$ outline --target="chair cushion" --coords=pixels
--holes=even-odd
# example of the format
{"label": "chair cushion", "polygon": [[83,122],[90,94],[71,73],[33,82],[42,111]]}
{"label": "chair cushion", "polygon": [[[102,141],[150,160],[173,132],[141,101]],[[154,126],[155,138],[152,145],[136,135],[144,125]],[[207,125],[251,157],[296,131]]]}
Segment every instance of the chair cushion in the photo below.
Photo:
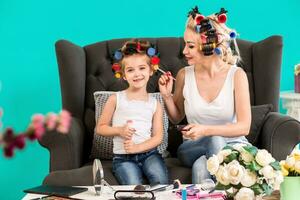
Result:
{"label": "chair cushion", "polygon": [[256,145],[258,141],[258,137],[264,122],[266,115],[271,111],[273,107],[272,104],[262,104],[264,105],[251,106],[251,115],[252,113],[251,125],[249,134],[247,137],[248,140],[254,145]]}
{"label": "chair cushion", "polygon": [[[102,159],[112,159],[113,153],[113,137],[105,137],[98,134],[94,131],[94,136],[92,148],[91,153],[91,159],[97,158]],[[168,154],[166,151],[168,143],[168,119],[167,115],[165,111],[164,104],[161,96],[160,93],[151,93],[151,95],[157,99],[161,104],[163,108],[163,139],[162,143],[158,146],[158,150],[163,156],[164,157]],[[109,97],[110,96],[116,92],[108,91],[98,91],[94,93],[95,105],[95,116],[96,124],[101,114],[105,104]]]}

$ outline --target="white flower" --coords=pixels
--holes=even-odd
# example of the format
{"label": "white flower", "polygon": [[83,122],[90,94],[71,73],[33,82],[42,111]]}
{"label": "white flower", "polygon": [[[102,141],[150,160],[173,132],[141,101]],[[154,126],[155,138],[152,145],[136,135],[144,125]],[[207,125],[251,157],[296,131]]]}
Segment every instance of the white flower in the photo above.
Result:
{"label": "white flower", "polygon": [[242,151],[244,146],[248,146],[245,144],[241,143],[237,143],[231,146],[236,150],[240,152]]}
{"label": "white flower", "polygon": [[285,163],[288,168],[290,168],[294,166],[295,164],[295,158],[293,156],[289,156],[289,158],[288,156]]}
{"label": "white flower", "polygon": [[237,193],[235,197],[235,200],[254,200],[255,198],[254,191],[249,188],[246,188],[244,187],[240,189]]}
{"label": "white flower", "polygon": [[255,159],[259,165],[263,166],[263,167],[275,161],[275,160],[272,156],[267,150],[263,149],[264,150],[258,150],[257,154],[256,155]]}
{"label": "white flower", "polygon": [[214,175],[217,171],[219,167],[219,160],[217,156],[215,155],[214,155],[207,160],[207,170],[211,173],[209,174]]}
{"label": "white flower", "polygon": [[229,185],[230,182],[229,181],[228,173],[225,168],[225,167],[221,165],[218,170],[216,174],[215,174],[217,181],[221,183],[223,185]]}
{"label": "white flower", "polygon": [[245,172],[245,173],[241,180],[241,184],[246,187],[249,187],[255,184],[257,179],[257,177],[256,173],[252,172],[248,169]]}
{"label": "white flower", "polygon": [[275,178],[273,186],[274,190],[279,190],[280,188],[280,184],[283,182],[284,178],[283,180],[283,175],[281,171],[275,171]]}
{"label": "white flower", "polygon": [[300,161],[296,161],[294,167],[295,171],[299,173],[300,173]]}
{"label": "white flower", "polygon": [[261,170],[260,168],[259,173],[263,175],[266,179],[271,179],[275,177],[275,172],[273,168],[269,165],[266,166],[264,166]]}
{"label": "white flower", "polygon": [[218,159],[219,159],[219,163],[222,163],[226,157],[232,153],[232,150],[230,149],[224,149],[220,151],[217,155]]}
{"label": "white flower", "polygon": [[228,175],[230,183],[234,185],[238,185],[240,182],[245,173],[245,168],[239,164],[240,163],[236,160],[233,160],[225,167],[227,172],[228,172]]}
{"label": "white flower", "polygon": [[241,151],[241,156],[244,161],[248,163],[249,163],[254,160],[254,156],[250,153],[247,151],[243,149]]}

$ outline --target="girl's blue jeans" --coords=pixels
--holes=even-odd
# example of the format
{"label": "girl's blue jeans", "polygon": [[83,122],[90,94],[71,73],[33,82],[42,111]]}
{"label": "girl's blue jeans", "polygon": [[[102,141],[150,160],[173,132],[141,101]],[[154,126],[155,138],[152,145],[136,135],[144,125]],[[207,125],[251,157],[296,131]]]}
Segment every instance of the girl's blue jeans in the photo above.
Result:
{"label": "girl's blue jeans", "polygon": [[134,185],[143,184],[143,176],[145,176],[151,185],[155,183],[164,184],[169,184],[168,177],[168,172],[163,159],[156,149],[154,149],[144,153],[132,154],[114,154],[113,161],[113,172],[116,178],[121,185]]}

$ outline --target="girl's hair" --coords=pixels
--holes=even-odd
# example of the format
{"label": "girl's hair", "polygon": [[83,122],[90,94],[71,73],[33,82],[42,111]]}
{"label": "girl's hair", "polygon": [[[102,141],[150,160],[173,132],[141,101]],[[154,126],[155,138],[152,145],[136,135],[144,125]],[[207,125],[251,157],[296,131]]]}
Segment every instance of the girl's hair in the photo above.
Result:
{"label": "girl's hair", "polygon": [[[221,50],[222,54],[220,55],[225,63],[232,64],[237,64],[241,59],[239,52],[239,50],[235,39],[230,38],[230,34],[235,32],[235,30],[229,28],[224,24],[226,23],[220,23],[218,20],[217,16],[214,14],[211,15],[206,17],[209,21],[213,29],[215,29],[216,33],[218,37],[218,42],[216,46],[218,48]],[[187,20],[186,25],[186,30],[189,30],[194,32],[195,33],[199,34],[198,42],[199,42],[200,46],[202,43],[201,36],[200,34],[204,33],[198,33],[195,28],[196,23],[195,20],[192,15],[190,15]]]}
{"label": "girl's hair", "polygon": [[114,59],[115,59],[114,63],[112,67],[114,71],[117,78],[119,78],[124,75],[125,66],[124,63],[124,58],[127,58],[133,55],[143,55],[146,57],[146,61],[152,71],[154,68],[154,66],[158,66],[159,62],[159,59],[156,50],[152,44],[148,41],[144,40],[131,39],[133,40],[126,41],[123,46],[114,53]]}
{"label": "girl's hair", "polygon": [[146,41],[141,41],[134,39],[131,40],[126,42],[125,43],[121,48],[121,51],[123,55],[122,59],[119,61],[121,65],[122,73],[124,73],[125,66],[123,61],[124,59],[133,55],[144,55],[147,57],[146,61],[149,66],[151,65],[150,61],[150,57],[147,54],[147,49],[151,46],[150,42]]}

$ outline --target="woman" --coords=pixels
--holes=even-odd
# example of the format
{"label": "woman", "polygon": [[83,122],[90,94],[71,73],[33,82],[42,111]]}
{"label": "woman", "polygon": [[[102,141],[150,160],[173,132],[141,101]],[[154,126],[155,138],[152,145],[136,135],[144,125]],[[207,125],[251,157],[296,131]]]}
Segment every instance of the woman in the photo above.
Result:
{"label": "woman", "polygon": [[225,25],[226,17],[226,11],[222,8],[220,12],[206,17],[200,14],[196,6],[189,14],[184,35],[185,46],[183,52],[189,65],[178,72],[176,79],[174,95],[171,93],[173,84],[173,80],[168,74],[162,75],[159,81],[159,88],[165,102],[169,117],[174,124],[178,123],[186,116],[188,123],[182,130],[184,141],[178,149],[178,156],[184,165],[192,168],[192,179],[193,183],[198,183],[211,176],[206,168],[206,162],[208,158],[222,149],[226,144],[247,143],[245,136],[249,133],[251,120],[250,101],[247,76],[243,70],[235,65],[240,59],[235,40],[236,33]]}

